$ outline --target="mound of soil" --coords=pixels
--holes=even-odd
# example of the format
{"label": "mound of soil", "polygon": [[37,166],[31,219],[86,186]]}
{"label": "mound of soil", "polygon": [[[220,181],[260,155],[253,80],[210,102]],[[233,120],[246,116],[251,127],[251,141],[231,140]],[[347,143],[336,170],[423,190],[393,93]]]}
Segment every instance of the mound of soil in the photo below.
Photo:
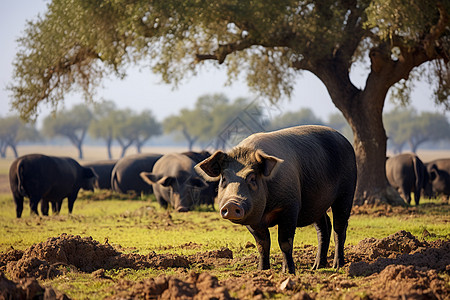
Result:
{"label": "mound of soil", "polygon": [[366,292],[369,296],[369,298],[384,299],[444,299],[449,296],[449,290],[444,281],[440,278],[435,270],[419,270],[415,267],[411,265],[407,266],[401,265],[389,265],[377,275],[371,275],[368,279],[371,283]]}
{"label": "mound of soil", "polygon": [[71,299],[66,295],[59,292],[50,287],[43,287],[38,283],[36,279],[32,278],[21,279],[17,282],[12,281],[7,279],[4,274],[0,271],[0,299],[43,299],[66,300]]}
{"label": "mound of soil", "polygon": [[173,277],[160,276],[156,278],[152,278],[137,282],[123,280],[116,284],[111,291],[115,294],[107,299],[133,299],[137,298],[144,299],[215,299],[232,299],[229,294],[228,290],[220,286],[217,278],[207,273],[191,273],[186,281]]}
{"label": "mound of soil", "polygon": [[348,270],[349,276],[365,276],[380,272],[390,265],[402,265],[406,266],[410,265],[427,270],[432,269],[439,272],[447,270],[450,270],[450,241],[438,241],[431,244],[425,241],[421,242],[409,232],[401,231],[382,239],[369,238],[361,241],[351,250],[349,254],[351,263]]}
{"label": "mound of soil", "polygon": [[32,277],[42,279],[51,278],[60,274],[56,266],[64,265],[73,267],[81,271],[90,273],[99,269],[108,269],[131,268],[131,269],[180,267],[185,268],[189,267],[190,263],[184,256],[170,254],[158,255],[153,252],[147,255],[131,254],[124,254],[117,251],[110,244],[101,244],[90,237],[83,237],[67,234],[63,234],[58,237],[50,238],[44,242],[36,244],[25,250],[20,259],[16,260],[19,256],[9,252],[0,256],[0,261],[7,262],[6,270],[10,274],[12,278],[17,278]]}

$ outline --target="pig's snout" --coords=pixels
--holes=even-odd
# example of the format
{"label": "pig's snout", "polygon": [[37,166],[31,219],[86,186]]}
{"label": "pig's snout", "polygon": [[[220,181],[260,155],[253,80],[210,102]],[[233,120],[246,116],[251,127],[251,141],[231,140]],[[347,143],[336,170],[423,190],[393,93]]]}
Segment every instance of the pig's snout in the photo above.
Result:
{"label": "pig's snout", "polygon": [[245,211],[244,211],[243,207],[235,203],[229,202],[222,207],[220,211],[222,218],[230,220],[239,220],[243,219]]}

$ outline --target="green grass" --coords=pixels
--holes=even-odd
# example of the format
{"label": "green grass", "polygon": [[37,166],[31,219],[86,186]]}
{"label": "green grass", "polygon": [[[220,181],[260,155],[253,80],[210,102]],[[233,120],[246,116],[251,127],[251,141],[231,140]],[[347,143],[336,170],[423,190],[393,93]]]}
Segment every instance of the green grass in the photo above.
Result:
{"label": "green grass", "polygon": [[[190,254],[198,251],[198,249],[183,250],[180,246],[190,242],[199,244],[204,251],[227,247],[233,250],[242,250],[247,242],[254,243],[254,239],[245,227],[222,220],[217,212],[197,211],[184,214],[163,210],[157,205],[152,197],[144,200],[96,200],[76,199],[73,215],[68,215],[65,199],[60,215],[44,217],[30,216],[28,202],[25,200],[23,217],[19,219],[15,218],[15,207],[11,196],[3,194],[0,198],[0,253],[12,248],[23,249],[52,237],[65,233],[91,237],[100,242],[108,241],[131,251],[146,254],[151,251]],[[414,213],[388,216],[352,215],[350,219],[347,234],[347,244],[355,245],[361,240],[368,237],[382,238],[401,230],[406,230],[417,236],[421,237],[425,229],[430,233],[429,239],[450,238],[450,210],[449,205],[443,205],[427,200],[415,209]],[[312,225],[297,230],[293,246],[299,246],[307,244],[317,245],[316,231]],[[271,252],[280,252],[277,242],[277,227],[271,228],[272,242]]]}
{"label": "green grass", "polygon": [[[73,215],[68,215],[67,203],[65,199],[60,215],[46,217],[30,216],[28,202],[24,204],[25,209],[21,219],[15,218],[15,209],[11,194],[0,194],[0,252],[6,252],[12,248],[25,249],[50,237],[54,237],[64,233],[91,237],[101,243],[108,242],[122,251],[144,254],[154,251],[159,254],[164,253],[172,253],[188,255],[227,247],[233,251],[235,257],[242,257],[256,253],[256,249],[244,247],[249,242],[254,243],[254,239],[245,227],[221,219],[217,211],[208,211],[204,208],[188,213],[178,213],[161,209],[156,203],[153,197],[146,197],[142,200],[93,200],[95,194],[82,193],[75,203]],[[401,230],[405,230],[422,239],[425,228],[429,233],[426,239],[450,238],[450,205],[425,199],[420,206],[398,214],[392,213],[387,216],[361,215],[351,215],[347,236],[347,245],[355,245],[361,240],[369,237],[382,238]],[[67,274],[44,282],[66,293],[71,297],[78,299],[97,297],[100,290],[102,297],[109,295],[108,289],[113,283],[106,280],[93,280],[90,274],[71,272]],[[161,274],[175,274],[177,270],[159,270],[148,269],[139,271],[131,270],[108,270],[107,275],[115,279],[123,278],[131,280],[139,280]],[[301,247],[305,245],[317,245],[316,231],[313,226],[297,229],[293,247]],[[237,264],[209,270],[220,279],[256,269],[256,264],[248,265]],[[272,242],[271,253],[280,255],[276,227],[271,229]],[[188,243],[196,243],[197,247],[183,247]]]}

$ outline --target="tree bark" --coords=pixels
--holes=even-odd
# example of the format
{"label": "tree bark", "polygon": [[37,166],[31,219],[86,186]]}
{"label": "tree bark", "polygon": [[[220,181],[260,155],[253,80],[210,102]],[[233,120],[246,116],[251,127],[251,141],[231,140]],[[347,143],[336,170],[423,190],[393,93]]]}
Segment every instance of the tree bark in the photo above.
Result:
{"label": "tree bark", "polygon": [[387,143],[387,138],[382,119],[382,113],[386,95],[390,86],[383,77],[372,73],[368,77],[365,89],[361,90],[355,87],[350,81],[348,69],[345,64],[335,60],[330,60],[317,65],[311,70],[325,85],[335,106],[341,111],[352,129],[354,137],[353,143],[356,157],[358,180],[354,200],[354,205],[373,204],[379,201],[395,205],[405,205],[399,194],[387,183],[385,166]]}
{"label": "tree bark", "polygon": [[[349,115],[348,120],[352,128],[354,135],[354,145],[358,169],[358,181],[357,188],[355,192],[354,205],[373,204],[379,201],[395,205],[404,205],[404,201],[400,197],[398,193],[387,183],[385,163],[386,159],[387,139],[386,133],[382,121],[382,111],[378,110],[373,107],[375,102],[380,102],[380,100],[371,98],[373,97],[366,93],[361,93],[358,98],[357,105],[350,109],[354,112]],[[384,103],[384,97],[381,102]]]}
{"label": "tree bark", "polygon": [[112,159],[112,144],[113,140],[111,139],[107,139],[107,150],[108,158],[111,159]]}

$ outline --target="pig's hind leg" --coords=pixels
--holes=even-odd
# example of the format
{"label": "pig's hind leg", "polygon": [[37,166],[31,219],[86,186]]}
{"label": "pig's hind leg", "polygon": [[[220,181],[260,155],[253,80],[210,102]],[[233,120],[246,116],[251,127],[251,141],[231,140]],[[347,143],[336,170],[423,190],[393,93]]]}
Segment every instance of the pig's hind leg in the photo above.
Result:
{"label": "pig's hind leg", "polygon": [[315,269],[323,268],[327,266],[327,254],[329,246],[331,234],[331,222],[329,216],[325,213],[318,222],[314,223],[317,232],[318,242],[318,251],[316,257],[315,262],[312,268]]}
{"label": "pig's hind leg", "polygon": [[333,268],[339,269],[341,267],[345,264],[344,253],[344,246],[346,238],[346,233],[348,225],[348,220],[350,215],[351,209],[351,201],[349,206],[347,205],[335,203],[332,205],[333,219],[334,238],[335,244],[335,254],[333,264]]}

